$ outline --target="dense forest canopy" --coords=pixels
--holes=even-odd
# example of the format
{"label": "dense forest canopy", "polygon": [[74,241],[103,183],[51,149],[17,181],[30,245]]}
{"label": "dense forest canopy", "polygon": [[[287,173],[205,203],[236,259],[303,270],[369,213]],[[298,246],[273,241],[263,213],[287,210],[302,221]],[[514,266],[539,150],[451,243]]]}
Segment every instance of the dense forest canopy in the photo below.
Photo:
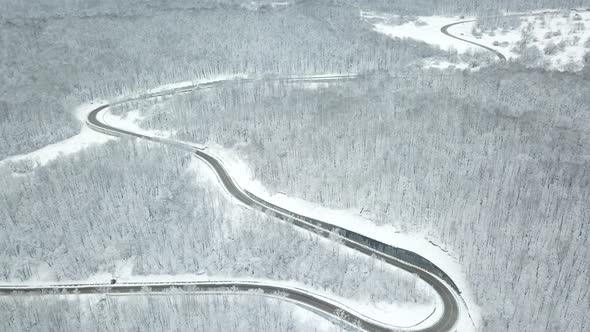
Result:
{"label": "dense forest canopy", "polygon": [[[414,72],[406,78],[379,76],[365,77],[352,82],[322,86],[268,83],[228,85],[217,89],[180,96],[153,107],[151,101],[126,105],[127,109],[138,109],[149,116],[142,124],[147,127],[174,130],[181,139],[201,143],[216,142],[237,150],[253,169],[254,176],[276,192],[283,192],[325,206],[370,211],[376,223],[391,224],[406,232],[426,232],[461,260],[484,308],[486,323],[493,329],[523,330],[531,326],[530,317],[534,317],[540,330],[546,324],[571,330],[582,328],[585,319],[574,308],[587,307],[587,266],[578,262],[590,259],[588,219],[590,215],[587,202],[590,198],[590,150],[586,142],[590,141],[590,116],[587,111],[589,82],[584,76],[565,73],[548,73],[512,64],[504,68],[492,67],[471,74],[449,71]],[[559,290],[567,289],[584,295],[572,299]],[[508,314],[509,303],[518,303],[513,317]],[[542,298],[552,302],[541,308],[534,305]],[[568,315],[568,321],[555,320],[556,315]],[[560,278],[552,271],[562,271]]]}

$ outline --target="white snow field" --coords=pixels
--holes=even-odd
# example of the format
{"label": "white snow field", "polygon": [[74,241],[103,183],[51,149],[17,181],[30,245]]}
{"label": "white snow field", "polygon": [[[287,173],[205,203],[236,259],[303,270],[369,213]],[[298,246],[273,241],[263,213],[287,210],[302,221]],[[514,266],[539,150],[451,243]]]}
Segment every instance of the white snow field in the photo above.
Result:
{"label": "white snow field", "polygon": [[[517,59],[522,56],[521,45],[528,47],[536,47],[540,52],[541,58],[538,65],[551,70],[566,71],[578,71],[584,66],[583,56],[590,51],[590,11],[584,10],[569,10],[565,11],[549,10],[528,13],[506,13],[507,16],[518,16],[511,18],[519,21],[515,27],[498,28],[493,30],[480,28],[475,21],[467,22],[450,27],[448,32],[459,37],[490,47],[500,52],[508,59]],[[440,30],[445,25],[462,21],[476,20],[476,17],[440,16],[421,16],[413,18],[405,18],[394,15],[361,12],[361,17],[371,22],[374,26],[373,30],[394,38],[419,40],[447,51],[455,51],[461,54],[487,51],[475,45],[444,35]],[[439,64],[430,59],[431,67],[447,68],[452,65],[460,68],[464,63],[450,64],[443,62]]]}

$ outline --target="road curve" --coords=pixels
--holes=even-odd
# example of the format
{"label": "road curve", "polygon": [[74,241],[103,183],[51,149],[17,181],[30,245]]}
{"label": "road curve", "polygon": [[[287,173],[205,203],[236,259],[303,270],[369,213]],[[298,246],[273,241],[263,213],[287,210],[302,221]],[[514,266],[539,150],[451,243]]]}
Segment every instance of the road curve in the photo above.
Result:
{"label": "road curve", "polygon": [[[412,326],[406,327],[393,326],[383,322],[378,321],[359,313],[343,304],[315,293],[299,288],[263,282],[243,281],[176,281],[172,282],[148,282],[132,283],[120,282],[114,285],[94,283],[64,284],[37,286],[0,286],[0,295],[18,296],[29,295],[104,294],[151,294],[155,293],[168,294],[193,294],[202,295],[207,294],[242,295],[250,295],[270,297],[290,302],[305,308],[337,324],[343,324],[356,329],[371,331],[384,331],[412,329]],[[434,314],[434,310],[430,315]]]}
{"label": "road curve", "polygon": [[494,53],[501,61],[506,61],[506,57],[503,54],[496,50],[492,48],[485,45],[474,42],[454,35],[448,32],[448,29],[453,26],[465,23],[477,21],[474,19],[472,20],[467,20],[453,23],[443,26],[440,31],[444,34],[452,38],[453,38],[472,44],[485,49],[489,51]]}
{"label": "road curve", "polygon": [[[133,100],[148,99],[215,87],[229,82],[249,83],[255,81],[251,79],[239,79],[235,80],[223,80],[175,88],[125,99],[108,104],[101,105],[89,113],[86,124],[94,130],[108,135],[143,139],[175,147],[191,153],[202,160],[214,170],[220,182],[233,197],[248,207],[256,209],[276,218],[329,239],[338,239],[341,244],[414,274],[430,285],[441,298],[443,306],[440,318],[428,327],[399,327],[388,325],[357,313],[346,307],[312,294],[308,292],[304,295],[292,289],[276,286],[236,282],[231,285],[224,284],[224,288],[235,287],[245,291],[259,289],[264,293],[283,294],[277,296],[293,301],[326,317],[339,320],[353,325],[363,330],[374,331],[408,330],[415,331],[451,331],[459,318],[459,301],[463,301],[460,290],[448,275],[434,264],[416,253],[380,242],[360,234],[326,222],[295,213],[268,202],[240,187],[231,176],[221,161],[207,151],[189,144],[165,138],[150,136],[115,127],[100,121],[98,115],[110,106],[125,103]],[[106,285],[85,285],[74,287],[76,291],[84,293],[106,292],[121,293],[133,293],[139,291],[147,285],[121,285],[116,286]],[[319,76],[299,78],[266,79],[284,82],[322,82],[353,79],[357,76],[341,75],[343,76]],[[0,294],[15,292],[39,293],[47,290],[47,288],[0,287]],[[183,287],[192,287],[194,292],[206,292],[219,286],[217,282],[209,285],[202,284],[184,284]],[[161,291],[179,287],[178,283],[170,282],[149,286],[152,291]],[[67,291],[72,289],[72,285],[54,285],[50,288],[57,291]]]}

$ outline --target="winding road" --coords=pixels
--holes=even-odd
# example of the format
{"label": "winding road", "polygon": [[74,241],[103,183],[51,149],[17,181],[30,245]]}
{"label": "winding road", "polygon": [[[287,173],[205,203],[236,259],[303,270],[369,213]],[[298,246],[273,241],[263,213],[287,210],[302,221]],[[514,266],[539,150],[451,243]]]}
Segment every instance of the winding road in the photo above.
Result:
{"label": "winding road", "polygon": [[448,29],[452,27],[453,26],[457,25],[477,21],[474,19],[470,20],[467,20],[453,23],[443,26],[440,31],[444,34],[452,38],[466,42],[482,48],[487,50],[495,54],[501,61],[505,61],[507,60],[505,56],[503,54],[496,50],[488,46],[481,44],[459,37],[448,32]]}
{"label": "winding road", "polygon": [[[359,329],[369,331],[387,331],[398,330],[421,331],[450,331],[457,323],[461,309],[468,313],[465,303],[457,286],[445,272],[427,259],[411,251],[389,245],[330,223],[295,213],[271,203],[240,187],[219,159],[202,148],[170,139],[142,134],[115,127],[100,121],[99,115],[111,106],[125,103],[135,100],[142,100],[185,93],[193,91],[211,88],[230,82],[251,83],[254,79],[233,79],[216,81],[170,89],[125,99],[98,106],[88,114],[87,125],[94,130],[107,135],[142,139],[174,147],[191,153],[205,162],[216,174],[221,184],[233,197],[246,206],[263,212],[273,217],[331,240],[337,239],[340,243],[359,252],[379,259],[389,264],[414,274],[431,286],[441,299],[443,307],[434,310],[443,310],[438,319],[427,326],[420,324],[405,327],[389,325],[361,314],[338,302],[305,290],[266,283],[233,281],[197,282],[123,283],[114,284],[59,284],[40,287],[16,286],[0,286],[0,293],[5,295],[17,293],[28,294],[63,292],[70,293],[133,293],[150,292],[164,292],[177,289],[184,291],[200,293],[234,293],[255,291],[260,295],[277,297],[294,303],[313,311],[330,320],[345,323]],[[340,75],[342,76],[323,76],[265,79],[284,82],[311,82],[316,83],[356,79],[358,76]]]}

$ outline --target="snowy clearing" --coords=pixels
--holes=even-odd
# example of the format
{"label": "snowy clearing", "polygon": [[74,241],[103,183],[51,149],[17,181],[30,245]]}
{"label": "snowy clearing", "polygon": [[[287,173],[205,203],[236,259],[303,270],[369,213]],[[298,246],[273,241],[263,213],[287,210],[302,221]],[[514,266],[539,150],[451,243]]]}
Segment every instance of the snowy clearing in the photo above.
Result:
{"label": "snowy clearing", "polygon": [[449,32],[463,36],[467,39],[489,46],[501,52],[509,59],[517,59],[523,56],[521,44],[525,47],[536,47],[541,53],[540,64],[547,69],[563,71],[578,71],[584,66],[583,57],[590,49],[590,11],[567,11],[565,12],[551,12],[533,15],[525,15],[518,18],[520,22],[518,26],[513,28],[482,29],[476,26],[474,22],[457,25],[450,28]]}
{"label": "snowy clearing", "polygon": [[411,21],[405,21],[402,17],[395,15],[381,15],[373,13],[361,12],[361,18],[370,20],[374,26],[373,31],[384,34],[392,38],[407,39],[412,39],[422,41],[428,44],[437,46],[444,50],[451,51],[456,51],[460,53],[465,53],[469,51],[474,51],[476,52],[483,51],[473,45],[455,39],[445,35],[440,32],[441,28],[446,25],[461,21],[475,19],[475,17],[443,16],[420,16]]}
{"label": "snowy clearing", "polygon": [[[490,28],[482,27],[475,21],[455,25],[449,28],[448,32],[458,37],[484,45],[500,52],[508,59],[517,59],[522,57],[526,48],[534,47],[539,50],[538,66],[553,70],[566,71],[576,71],[582,69],[584,62],[583,57],[590,49],[590,11],[574,10],[562,11],[545,10],[528,13],[512,13],[498,21],[497,27]],[[361,17],[374,25],[373,30],[394,38],[419,40],[447,51],[455,52],[462,54],[488,52],[477,46],[445,35],[440,31],[443,26],[454,23],[464,21],[476,20],[476,17],[441,16],[422,16],[414,18],[406,18],[395,15],[361,12]],[[446,68],[450,66],[446,64],[437,66],[433,68]],[[460,62],[456,67],[465,66]],[[503,22],[511,20],[510,24]]]}
{"label": "snowy clearing", "polygon": [[[465,62],[454,63],[446,60],[440,59],[425,59],[423,62],[423,67],[426,68],[445,69],[453,69],[464,70],[469,68],[469,64]],[[471,70],[477,70],[472,68]]]}
{"label": "snowy clearing", "polygon": [[134,110],[127,112],[122,116],[115,115],[111,113],[109,108],[100,113],[100,121],[106,124],[110,125],[115,126],[122,129],[133,132],[141,133],[145,135],[168,138],[174,134],[174,132],[167,131],[151,130],[142,129],[139,124],[144,118],[139,110]]}

